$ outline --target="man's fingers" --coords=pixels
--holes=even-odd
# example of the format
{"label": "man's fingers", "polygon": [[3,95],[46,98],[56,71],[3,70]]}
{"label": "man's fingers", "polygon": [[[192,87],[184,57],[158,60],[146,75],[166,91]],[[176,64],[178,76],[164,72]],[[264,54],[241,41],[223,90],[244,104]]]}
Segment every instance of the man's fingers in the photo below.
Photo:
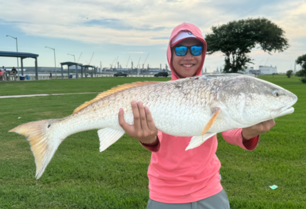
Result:
{"label": "man's fingers", "polygon": [[121,107],[119,110],[118,116],[119,124],[126,132],[128,130],[129,124],[125,122],[124,115],[124,111]]}
{"label": "man's fingers", "polygon": [[143,103],[141,102],[132,101],[131,104],[133,114],[134,118],[134,125],[127,124],[124,118],[124,112],[122,108],[120,108],[118,115],[119,125],[124,129],[126,133],[135,138],[141,141],[150,141],[155,137],[156,139],[157,130],[153,121],[152,115],[151,114],[148,108],[143,106]]}
{"label": "man's fingers", "polygon": [[137,101],[132,101],[131,103],[134,119],[134,126],[137,131],[140,131],[141,130],[140,115],[138,106],[136,102]]}
{"label": "man's fingers", "polygon": [[248,138],[245,139],[249,139],[257,135],[270,131],[270,130],[273,126],[274,128],[275,122],[272,118],[271,120],[265,121],[250,127],[246,128],[243,129],[243,136]]}
{"label": "man's fingers", "polygon": [[265,121],[263,124],[263,131],[265,132],[269,131],[273,126],[274,128],[275,122],[272,118],[271,120]]}
{"label": "man's fingers", "polygon": [[253,126],[252,127],[253,130],[258,131],[263,133],[269,131],[273,126],[274,128],[275,122],[272,118],[271,120],[265,121]]}
{"label": "man's fingers", "polygon": [[147,123],[148,127],[150,130],[154,130],[154,131],[156,130],[156,126],[155,125],[151,114],[148,107],[145,107],[145,110],[147,119]]}
{"label": "man's fingers", "polygon": [[140,115],[140,119],[141,127],[143,131],[149,131],[149,129],[147,123],[147,119],[143,104],[141,103],[143,102],[138,102],[138,107]]}
{"label": "man's fingers", "polygon": [[275,126],[275,122],[272,118],[270,121],[269,119],[270,128],[274,127]]}

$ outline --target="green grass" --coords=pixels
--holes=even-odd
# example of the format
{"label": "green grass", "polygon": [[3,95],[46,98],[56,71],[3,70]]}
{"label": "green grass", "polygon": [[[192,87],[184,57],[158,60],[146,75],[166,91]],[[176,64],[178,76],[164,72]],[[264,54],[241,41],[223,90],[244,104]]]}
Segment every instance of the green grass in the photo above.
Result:
{"label": "green grass", "polygon": [[[0,99],[1,108],[0,119],[0,208],[95,208],[132,208],[145,208],[148,200],[148,188],[147,169],[150,159],[150,152],[145,149],[134,139],[126,135],[104,152],[99,152],[99,141],[96,131],[89,131],[75,134],[67,138],[60,146],[45,172],[39,180],[35,180],[35,168],[34,159],[27,142],[23,136],[7,132],[12,128],[22,123],[44,119],[59,118],[69,115],[79,105],[93,98],[94,94],[77,94],[73,95],[23,98],[14,98]],[[222,184],[228,195],[232,209],[245,208],[251,209],[264,208],[287,209],[306,208],[306,128],[305,124],[306,112],[306,85],[301,83],[297,77],[287,78],[283,75],[259,77],[280,85],[296,94],[300,98],[295,105],[295,113],[276,119],[276,126],[269,132],[261,135],[258,147],[253,151],[246,151],[238,147],[229,144],[218,134],[219,145],[217,155],[222,164],[220,172],[222,176]],[[82,79],[12,82],[0,83],[1,95],[12,95],[42,93],[59,93],[100,92],[120,84],[142,80],[157,80],[166,81],[170,78],[88,78]],[[274,184],[279,187],[275,190],[268,188]]]}
{"label": "green grass", "polygon": [[69,93],[92,92],[100,92],[121,84],[134,82],[141,81],[156,81],[154,80],[162,81],[166,81],[171,79],[169,78],[162,78],[146,77],[142,78],[132,77],[117,77],[119,78],[111,77],[103,77],[99,78],[74,79],[66,79],[62,80],[62,79],[47,80],[31,81],[9,82],[0,82],[0,87],[1,89],[0,96],[9,95],[37,94],[63,93]]}

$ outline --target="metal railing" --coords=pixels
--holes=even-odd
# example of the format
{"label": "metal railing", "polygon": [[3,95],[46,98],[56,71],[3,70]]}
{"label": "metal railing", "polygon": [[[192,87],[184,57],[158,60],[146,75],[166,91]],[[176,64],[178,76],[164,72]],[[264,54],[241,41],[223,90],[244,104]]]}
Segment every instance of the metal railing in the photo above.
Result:
{"label": "metal railing", "polygon": [[[24,81],[31,80],[36,80],[36,76],[33,74],[30,74],[22,76],[19,75],[15,76],[11,75],[7,75],[5,80],[2,79],[5,77],[0,77],[0,81],[21,81],[26,80]],[[62,79],[62,76],[58,74],[57,75],[57,76],[54,75],[50,76],[50,74],[38,74],[38,80],[60,79]],[[95,74],[91,76],[91,74],[86,76],[83,76],[83,78],[79,75],[79,79],[91,78],[92,77],[114,77],[114,75],[112,74]],[[154,74],[138,74],[140,75],[134,74],[130,74],[126,76],[129,77],[154,77]],[[71,73],[69,77],[66,73],[66,75],[63,75],[63,79],[69,79],[67,78],[73,79],[77,78],[75,73]]]}

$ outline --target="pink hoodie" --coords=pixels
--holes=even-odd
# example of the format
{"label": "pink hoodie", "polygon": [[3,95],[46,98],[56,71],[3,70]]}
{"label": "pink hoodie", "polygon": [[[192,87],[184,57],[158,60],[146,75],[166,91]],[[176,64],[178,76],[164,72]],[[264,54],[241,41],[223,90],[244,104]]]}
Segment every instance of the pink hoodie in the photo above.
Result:
{"label": "pink hoodie", "polygon": [[[219,172],[221,165],[216,155],[218,142],[215,135],[198,147],[187,151],[185,151],[192,137],[177,137],[158,131],[159,144],[154,147],[145,146],[148,150],[152,151],[151,160],[148,170],[150,198],[156,201],[166,203],[185,203],[197,201],[215,195],[223,189],[220,183]],[[197,37],[204,45],[203,62],[195,75],[201,75],[201,71],[203,66],[206,52],[206,43],[199,28],[193,24],[187,23],[182,23],[173,30],[171,35],[167,51],[167,57],[170,68],[172,72],[172,76],[171,80],[179,79],[172,66],[171,57],[171,41],[180,31],[185,30],[189,31]],[[223,132],[223,138],[228,142],[239,146],[247,150],[253,150],[257,145],[259,136],[249,140],[247,144],[243,144],[243,140],[241,134],[241,128],[229,131]]]}

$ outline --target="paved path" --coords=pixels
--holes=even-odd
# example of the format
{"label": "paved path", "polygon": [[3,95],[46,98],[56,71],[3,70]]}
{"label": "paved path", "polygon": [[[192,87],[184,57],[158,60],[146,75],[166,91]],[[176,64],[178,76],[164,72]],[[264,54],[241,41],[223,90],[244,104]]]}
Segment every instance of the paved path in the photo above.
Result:
{"label": "paved path", "polygon": [[43,96],[58,95],[66,95],[81,94],[97,94],[100,92],[85,92],[81,93],[62,93],[46,94],[37,94],[21,95],[12,95],[4,96],[0,96],[0,99],[5,98],[13,98],[28,97]]}

